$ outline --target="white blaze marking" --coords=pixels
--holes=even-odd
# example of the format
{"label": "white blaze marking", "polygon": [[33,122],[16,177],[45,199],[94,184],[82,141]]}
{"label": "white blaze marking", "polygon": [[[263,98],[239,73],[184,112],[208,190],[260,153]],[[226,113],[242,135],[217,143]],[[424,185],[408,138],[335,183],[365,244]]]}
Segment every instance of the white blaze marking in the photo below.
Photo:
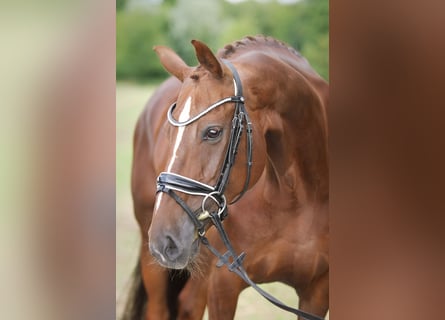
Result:
{"label": "white blaze marking", "polygon": [[[171,172],[171,170],[177,157],[177,150],[178,150],[181,143],[185,127],[178,127],[178,132],[176,137],[172,155],[167,168],[167,172]],[[188,98],[185,103],[183,110],[182,110],[178,120],[180,122],[188,120],[190,116],[191,101],[191,97],[188,97]],[[154,215],[156,215],[160,206],[162,197],[163,196],[163,192],[161,192],[157,194],[154,210]]]}
{"label": "white blaze marking", "polygon": [[[171,170],[177,157],[177,151],[181,143],[183,137],[184,129],[185,131],[185,126],[180,126],[182,127],[178,127],[178,130],[174,146],[173,153],[168,166],[167,171],[167,172],[171,172]],[[183,110],[182,110],[180,115],[178,121],[181,122],[188,120],[190,118],[191,98],[189,96],[185,103]]]}
{"label": "white blaze marking", "polygon": [[162,199],[163,192],[159,192],[156,198],[156,201],[154,210],[154,214],[155,216],[157,212],[161,202],[161,197]]}

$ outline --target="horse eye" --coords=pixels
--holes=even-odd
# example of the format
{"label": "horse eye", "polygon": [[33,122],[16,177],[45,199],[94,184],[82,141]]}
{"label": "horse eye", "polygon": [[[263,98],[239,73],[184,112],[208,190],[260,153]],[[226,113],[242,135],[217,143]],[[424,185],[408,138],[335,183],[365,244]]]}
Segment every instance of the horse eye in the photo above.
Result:
{"label": "horse eye", "polygon": [[217,127],[210,127],[206,129],[203,136],[203,140],[215,140],[221,137],[222,131],[222,129]]}

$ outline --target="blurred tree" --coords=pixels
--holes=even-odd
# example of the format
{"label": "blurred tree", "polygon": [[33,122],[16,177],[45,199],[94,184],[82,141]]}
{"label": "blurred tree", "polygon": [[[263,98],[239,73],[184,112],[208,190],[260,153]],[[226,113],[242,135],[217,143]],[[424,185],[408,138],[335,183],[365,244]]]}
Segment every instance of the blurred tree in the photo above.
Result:
{"label": "blurred tree", "polygon": [[231,43],[244,37],[248,35],[255,35],[260,33],[260,27],[257,19],[253,15],[249,15],[242,19],[233,19],[235,18],[227,19],[224,28],[224,32],[221,37],[219,48],[226,44]]}
{"label": "blurred tree", "polygon": [[116,10],[119,11],[124,10],[127,2],[127,0],[116,0]]}
{"label": "blurred tree", "polygon": [[[222,47],[226,44],[250,35],[262,34],[274,37],[285,42],[301,52],[321,76],[328,80],[329,30],[329,5],[328,0],[304,0],[291,4],[281,4],[276,0],[272,1],[256,1],[250,0],[237,3],[232,3],[225,0],[152,0],[146,0],[143,6],[134,7],[129,5],[128,0],[117,0],[117,79],[154,79],[166,75],[151,49],[153,45],[160,44],[169,45],[190,65],[197,65],[193,49],[189,40],[196,39],[204,41],[214,50]],[[122,10],[127,4],[127,10]]]}
{"label": "blurred tree", "polygon": [[300,37],[304,38],[301,49],[301,53],[305,56],[314,68],[321,76],[327,80],[329,80],[329,2],[326,0],[310,0],[302,3],[302,9],[298,18],[298,32],[300,33]]}
{"label": "blurred tree", "polygon": [[316,38],[316,40],[306,43],[301,51],[302,55],[306,57],[312,66],[324,79],[329,80],[329,38],[328,34],[324,34],[321,36]]}
{"label": "blurred tree", "polygon": [[168,27],[165,13],[161,9],[157,12],[138,11],[124,12],[118,12],[117,16],[116,47],[116,75],[117,79],[131,79],[138,80],[158,78],[167,76],[165,72],[152,48],[154,44],[162,44],[167,45],[165,38]]}
{"label": "blurred tree", "polygon": [[291,4],[283,5],[275,1],[259,2],[250,0],[236,4],[226,3],[224,7],[224,15],[226,22],[222,38],[224,41],[218,45],[220,46],[247,35],[254,35],[258,33],[274,37],[285,42],[302,53],[309,61],[315,70],[324,78],[328,80],[328,73],[329,5],[328,0],[306,0]]}
{"label": "blurred tree", "polygon": [[221,25],[223,18],[222,12],[219,0],[177,0],[176,5],[171,9],[169,17],[170,26],[169,31],[170,41],[177,52],[189,65],[196,65],[196,61],[193,48],[190,43],[193,38],[204,42],[210,47],[215,49],[219,43],[218,40],[222,32]]}
{"label": "blurred tree", "polygon": [[177,0],[163,0],[164,4],[168,6],[172,6],[176,5]]}
{"label": "blurred tree", "polygon": [[235,4],[224,1],[223,14],[224,20],[220,21],[221,27],[224,31],[218,44],[218,48],[224,46],[224,45],[243,38],[248,35],[255,35],[261,33],[261,26],[263,22],[261,16],[257,13],[262,5],[252,1],[247,1]]}

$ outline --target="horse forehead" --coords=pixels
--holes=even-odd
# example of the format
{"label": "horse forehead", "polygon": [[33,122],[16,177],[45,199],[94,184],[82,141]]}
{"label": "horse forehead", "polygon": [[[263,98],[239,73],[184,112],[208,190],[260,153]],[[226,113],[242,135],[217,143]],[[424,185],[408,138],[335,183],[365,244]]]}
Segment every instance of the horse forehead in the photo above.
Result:
{"label": "horse forehead", "polygon": [[177,107],[179,111],[183,109],[187,104],[190,100],[191,106],[190,105],[191,111],[198,112],[202,111],[212,104],[225,97],[232,94],[224,85],[215,81],[207,80],[200,80],[196,81],[192,81],[192,83],[185,82],[183,86],[180,91],[177,102]]}

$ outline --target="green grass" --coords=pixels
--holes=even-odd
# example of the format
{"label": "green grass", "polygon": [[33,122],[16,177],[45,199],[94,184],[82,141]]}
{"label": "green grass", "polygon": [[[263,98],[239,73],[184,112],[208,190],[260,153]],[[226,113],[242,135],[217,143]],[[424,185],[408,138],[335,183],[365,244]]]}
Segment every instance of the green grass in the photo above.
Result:
{"label": "green grass", "polygon": [[[138,254],[139,244],[139,232],[133,216],[130,189],[130,178],[132,154],[132,136],[136,121],[146,102],[155,89],[154,85],[123,83],[118,83],[116,97],[116,191],[117,195],[116,212],[116,219],[117,223],[116,230],[117,237],[116,258],[116,287],[117,309],[121,308],[129,277],[135,265]],[[295,316],[279,309],[265,300],[251,288],[242,292],[239,300],[235,319],[258,320],[283,320],[290,319],[295,320]],[[287,304],[293,306],[298,306],[298,299],[293,289],[282,284],[274,283],[261,286],[266,290]]]}

